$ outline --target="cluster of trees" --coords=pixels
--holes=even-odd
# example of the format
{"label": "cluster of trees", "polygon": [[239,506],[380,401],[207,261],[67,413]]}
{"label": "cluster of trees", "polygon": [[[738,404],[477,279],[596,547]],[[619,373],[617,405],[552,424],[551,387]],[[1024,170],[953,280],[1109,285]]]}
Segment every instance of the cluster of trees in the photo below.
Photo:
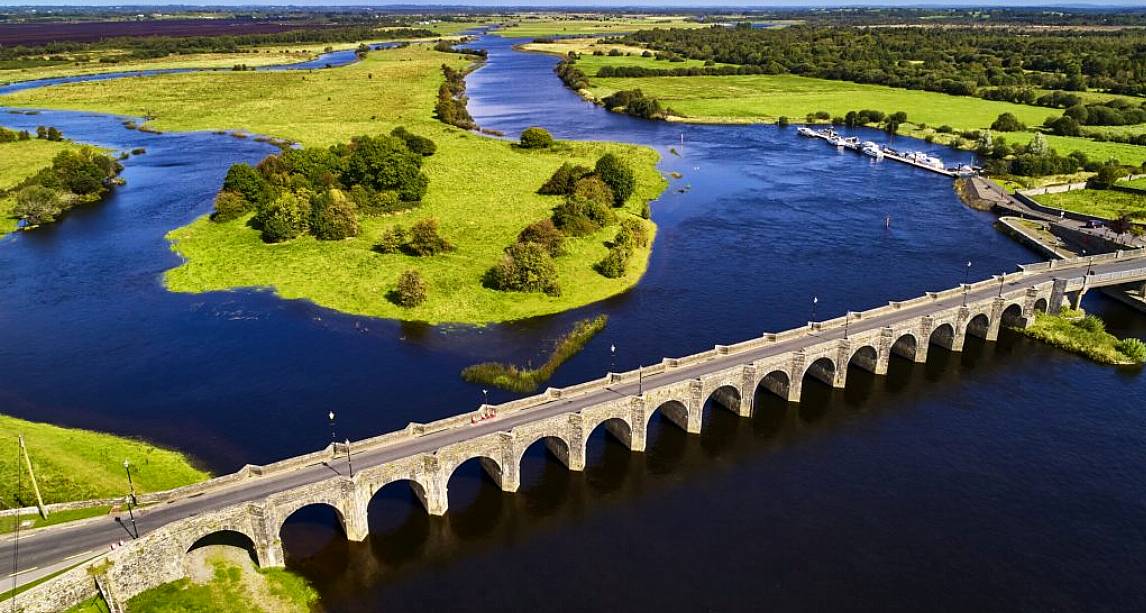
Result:
{"label": "cluster of trees", "polygon": [[26,130],[17,131],[8,129],[0,126],[0,143],[9,143],[19,141],[26,141],[31,139],[30,133]]}
{"label": "cluster of trees", "polygon": [[[1041,133],[1036,133],[1028,144],[1009,144],[1004,137],[994,137],[987,133],[980,133],[976,153],[985,161],[984,168],[987,173],[993,175],[1012,175],[1032,177],[1075,173],[1081,171],[1101,173],[1111,173],[1110,167],[1122,169],[1121,164],[1116,160],[1091,160],[1084,152],[1075,151],[1064,157],[1048,146],[1046,139]],[[1124,176],[1130,172],[1125,168],[1118,177]]]}
{"label": "cluster of trees", "polygon": [[16,203],[12,216],[22,220],[26,226],[37,226],[55,221],[66,211],[81,203],[98,201],[109,191],[122,167],[117,161],[90,147],[82,147],[76,150],[66,150],[57,154],[50,165],[18,184],[9,191],[15,194]]}
{"label": "cluster of trees", "polygon": [[1112,99],[1106,102],[1073,105],[1066,109],[1063,114],[1073,119],[1079,124],[1085,126],[1119,126],[1146,123],[1146,101],[1136,104],[1124,99]]}
{"label": "cluster of trees", "polygon": [[439,233],[439,224],[437,218],[427,218],[414,223],[408,231],[400,226],[394,226],[383,232],[374,248],[377,252],[385,254],[402,253],[413,256],[421,257],[437,255],[453,251],[457,248]]}
{"label": "cluster of trees", "polygon": [[323,148],[290,149],[266,158],[255,167],[245,164],[235,164],[229,170],[215,202],[214,221],[224,222],[240,218],[254,212],[251,223],[261,231],[266,242],[282,242],[309,233],[323,240],[338,240],[358,235],[358,215],[376,215],[408,209],[418,205],[428,186],[428,179],[421,169],[423,157],[434,154],[434,142],[398,127],[389,135],[354,137],[350,143]]}
{"label": "cluster of trees", "polygon": [[659,119],[665,117],[666,111],[657,98],[647,96],[639,89],[619,91],[605,97],[601,101],[604,106],[611,110],[619,110],[630,115],[646,119]]}
{"label": "cluster of trees", "polygon": [[[561,291],[555,259],[565,254],[565,239],[569,236],[587,236],[615,221],[614,207],[621,207],[634,192],[636,181],[632,168],[614,154],[604,154],[593,169],[568,163],[562,164],[537,192],[542,194],[566,196],[564,202],[555,208],[551,217],[534,222],[521,231],[515,243],[506,248],[502,258],[485,276],[485,284],[494,289],[505,291],[539,292],[558,296]],[[617,277],[623,275],[633,248],[648,246],[648,233],[642,221],[630,218],[625,221],[606,258],[594,267],[604,276]]]}
{"label": "cluster of trees", "polygon": [[[0,126],[0,143],[5,143],[30,140],[32,135],[26,130],[15,131]],[[60,130],[52,126],[45,126],[41,125],[36,127],[36,138],[56,142],[64,141],[64,136]]]}
{"label": "cluster of trees", "polygon": [[453,126],[468,130],[476,129],[477,125],[468,111],[467,106],[468,100],[465,94],[466,86],[463,73],[443,63],[442,70],[446,80],[440,85],[438,93],[438,101],[435,108],[436,116],[440,121]]}
{"label": "cluster of trees", "polygon": [[1093,88],[1128,94],[1146,94],[1146,31],[1131,29],[1112,31],[1023,31],[977,28],[865,28],[804,25],[785,28],[756,29],[748,26],[731,28],[719,26],[702,29],[648,29],[628,35],[624,41],[695,59],[755,67],[762,72],[799,74],[823,78],[942,92],[957,95],[974,95],[983,87],[1023,87],[1077,91]]}
{"label": "cluster of trees", "polygon": [[590,85],[588,78],[576,65],[577,54],[571,51],[554,69],[559,78],[570,88],[577,91],[588,89]]}

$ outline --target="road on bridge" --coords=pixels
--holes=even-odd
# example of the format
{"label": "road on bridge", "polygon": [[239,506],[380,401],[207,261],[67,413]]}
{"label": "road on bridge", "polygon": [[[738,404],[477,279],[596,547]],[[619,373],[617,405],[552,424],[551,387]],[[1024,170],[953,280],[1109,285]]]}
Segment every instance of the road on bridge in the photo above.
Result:
{"label": "road on bridge", "polygon": [[[580,410],[623,395],[638,395],[638,383],[613,385],[603,390],[565,399],[556,399],[522,411],[459,428],[435,432],[413,439],[353,452],[353,464],[360,469],[383,464],[413,455],[433,452],[443,446],[499,431],[507,431],[522,424]],[[174,521],[247,501],[259,501],[273,494],[327,479],[346,472],[346,460],[341,459],[250,479],[204,493],[163,503],[137,511],[136,516],[139,533],[143,534]],[[19,543],[19,565],[22,570],[14,583],[21,585],[104,552],[114,544],[131,538],[123,516],[123,524],[110,517],[31,532],[21,537]],[[731,367],[793,351],[809,344],[809,336],[801,336],[752,350],[717,356],[707,361],[644,377],[644,387],[651,388],[692,379]],[[965,299],[970,302],[992,299],[1001,289],[993,285],[916,306],[907,307],[884,315],[857,320],[849,326],[853,333],[868,331],[959,306]],[[1073,275],[1081,278],[1088,266],[1086,259],[1068,267],[1059,261],[1055,269],[1031,273],[1004,285],[1003,291],[1015,290]],[[1146,279],[1146,254],[1093,265],[1093,274],[1141,271]],[[15,541],[10,534],[0,545],[0,579],[11,579],[15,570],[13,565]],[[811,333],[815,343],[844,338],[844,329],[835,328]]]}

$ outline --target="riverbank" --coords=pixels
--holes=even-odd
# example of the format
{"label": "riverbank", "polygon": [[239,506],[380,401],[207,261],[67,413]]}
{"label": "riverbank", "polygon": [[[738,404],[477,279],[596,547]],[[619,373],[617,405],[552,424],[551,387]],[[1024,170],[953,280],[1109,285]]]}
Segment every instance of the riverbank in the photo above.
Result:
{"label": "riverbank", "polygon": [[1105,331],[1105,323],[1098,317],[1067,309],[1063,309],[1059,314],[1036,313],[1034,322],[1028,327],[1018,329],[1022,334],[1067,351],[1081,355],[1100,363],[1112,365],[1129,365],[1140,364],[1146,361],[1146,345],[1138,338],[1121,339]]}
{"label": "riverbank", "polygon": [[0,157],[5,161],[0,166],[0,237],[17,229],[19,221],[11,215],[16,203],[15,195],[6,191],[44,168],[50,166],[53,158],[61,151],[79,149],[76,144],[65,141],[50,141],[42,139],[33,139],[0,144]]}
{"label": "riverbank", "polygon": [[[251,72],[172,75],[75,84],[18,93],[0,98],[0,104],[99,111],[153,117],[146,125],[162,131],[239,130],[276,136],[307,145],[330,146],[358,135],[386,133],[398,125],[436,141],[439,150],[422,166],[430,185],[420,207],[394,216],[364,219],[358,238],[340,241],[318,241],[308,237],[278,245],[264,245],[256,231],[240,223],[216,224],[204,217],[169,234],[174,248],[186,262],[164,276],[171,291],[200,293],[246,287],[267,287],[287,299],[305,299],[342,312],[405,320],[480,324],[561,312],[624,292],[637,283],[645,271],[651,247],[637,249],[625,276],[608,279],[592,269],[607,253],[606,243],[617,231],[616,225],[567,242],[567,255],[555,259],[562,288],[561,296],[501,292],[483,287],[481,279],[526,225],[548,216],[561,199],[539,195],[535,192],[563,162],[592,166],[602,154],[612,152],[625,158],[636,173],[637,189],[619,213],[639,216],[646,202],[658,197],[667,184],[656,169],[658,154],[650,148],[610,143],[569,142],[549,150],[522,150],[502,141],[446,126],[432,118],[443,62],[461,70],[471,63],[461,55],[436,52],[422,44],[370,53],[363,61],[339,68],[298,73]],[[382,256],[372,249],[381,232],[396,224],[406,225],[428,216],[438,219],[442,235],[456,244],[456,251],[435,257]],[[428,299],[417,307],[403,308],[384,298],[404,270],[416,269],[429,284]],[[261,92],[277,92],[271,100]]]}
{"label": "riverbank", "polygon": [[[904,111],[909,119],[900,126],[900,134],[952,145],[959,144],[959,132],[989,129],[1000,114],[1010,113],[1028,125],[1040,125],[1055,109],[979,98],[782,74],[709,76],[596,77],[602,68],[631,67],[659,69],[700,67],[704,64],[696,60],[673,62],[643,56],[634,47],[600,42],[596,39],[568,39],[520,45],[522,50],[565,56],[571,51],[581,54],[575,65],[588,77],[590,87],[580,92],[587,99],[597,101],[618,91],[639,89],[647,96],[656,98],[668,112],[668,121],[708,124],[776,123],[781,116],[802,124],[808,114],[827,113],[828,117],[843,117],[850,111],[873,109],[889,113]],[[1117,159],[1126,164],[1138,165],[1146,162],[1146,147],[1081,138],[1048,135],[1047,143],[1063,155],[1077,151],[1097,160]],[[996,133],[1012,144],[1030,142],[1033,132]],[[953,133],[939,132],[941,126],[949,126]],[[608,55],[615,50],[621,55]]]}
{"label": "riverbank", "polygon": [[[194,466],[190,458],[180,452],[158,447],[143,441],[87,430],[67,428],[0,415],[0,434],[5,442],[5,452],[0,455],[0,482],[10,485],[0,494],[0,503],[6,508],[34,506],[35,499],[23,460],[16,452],[16,436],[23,434],[45,504],[119,497],[128,494],[128,485],[123,464],[125,460],[129,463],[133,483],[137,493],[160,491],[201,481],[209,477],[208,473]],[[15,488],[18,481],[23,487]]]}

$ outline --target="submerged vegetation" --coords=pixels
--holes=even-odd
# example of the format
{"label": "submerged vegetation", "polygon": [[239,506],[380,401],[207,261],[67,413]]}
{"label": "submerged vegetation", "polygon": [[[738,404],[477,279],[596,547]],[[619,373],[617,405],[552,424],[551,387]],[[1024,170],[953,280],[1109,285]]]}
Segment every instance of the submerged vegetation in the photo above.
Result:
{"label": "submerged vegetation", "polygon": [[1025,329],[1019,329],[1023,334],[1070,352],[1085,356],[1097,362],[1116,365],[1139,364],[1146,362],[1146,343],[1136,338],[1119,339],[1105,330],[1105,325],[1101,318],[1093,315],[1084,315],[1080,312],[1064,309],[1060,314],[1054,315],[1043,313],[1036,313],[1034,322]]}
{"label": "submerged vegetation", "polygon": [[511,364],[492,362],[481,363],[467,367],[461,373],[462,378],[468,382],[493,386],[516,392],[526,393],[535,391],[554,374],[557,368],[578,352],[598,333],[607,325],[607,315],[600,315],[596,317],[578,321],[571,330],[557,341],[546,362],[537,368],[521,367]]}

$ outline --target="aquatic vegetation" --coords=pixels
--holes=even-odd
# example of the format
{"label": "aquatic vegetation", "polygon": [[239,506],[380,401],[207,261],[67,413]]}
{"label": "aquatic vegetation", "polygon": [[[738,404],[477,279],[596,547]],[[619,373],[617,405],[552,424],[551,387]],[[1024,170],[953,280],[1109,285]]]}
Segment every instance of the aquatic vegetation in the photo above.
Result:
{"label": "aquatic vegetation", "polygon": [[552,352],[544,364],[537,368],[521,367],[511,364],[492,362],[481,363],[465,368],[460,375],[468,382],[494,386],[516,392],[527,393],[537,390],[541,384],[548,380],[560,365],[577,353],[597,334],[607,325],[607,316],[600,315],[596,317],[578,321],[571,330],[557,341]]}

